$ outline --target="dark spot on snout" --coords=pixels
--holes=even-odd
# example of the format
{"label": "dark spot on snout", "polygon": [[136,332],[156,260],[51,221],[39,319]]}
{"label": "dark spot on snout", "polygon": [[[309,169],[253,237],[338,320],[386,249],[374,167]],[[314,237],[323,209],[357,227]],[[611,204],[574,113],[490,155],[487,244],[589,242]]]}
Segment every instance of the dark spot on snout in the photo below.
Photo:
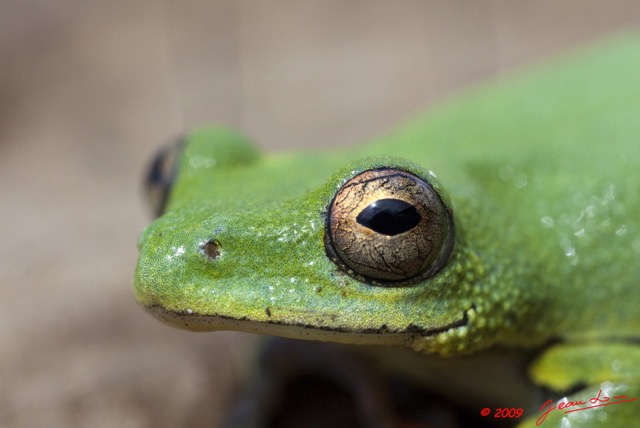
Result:
{"label": "dark spot on snout", "polygon": [[213,260],[217,259],[221,254],[221,250],[220,252],[221,245],[219,241],[215,239],[212,239],[201,245],[201,251],[208,259]]}

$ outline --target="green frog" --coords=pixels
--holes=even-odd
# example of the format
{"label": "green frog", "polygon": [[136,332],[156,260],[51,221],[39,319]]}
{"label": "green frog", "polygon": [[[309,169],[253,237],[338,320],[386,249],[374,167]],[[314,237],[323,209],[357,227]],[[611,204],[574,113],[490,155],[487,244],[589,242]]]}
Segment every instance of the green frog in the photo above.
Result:
{"label": "green frog", "polygon": [[[475,386],[474,412],[490,411],[488,418],[516,418],[516,412],[504,412],[495,398],[509,395],[509,384],[496,361],[524,356],[524,390],[537,391],[520,404],[519,426],[576,427],[633,426],[640,417],[640,218],[640,37],[628,35],[517,77],[473,90],[365,145],[336,150],[261,154],[248,138],[220,125],[193,130],[177,146],[162,153],[152,169],[150,189],[158,218],[145,229],[138,242],[140,253],[134,280],[135,297],[152,315],[170,324],[193,331],[234,330],[299,339],[366,346],[359,349],[405,348],[427,381],[445,386],[446,395],[467,394],[472,382]],[[487,354],[493,380],[447,380],[457,368],[481,374]]]}

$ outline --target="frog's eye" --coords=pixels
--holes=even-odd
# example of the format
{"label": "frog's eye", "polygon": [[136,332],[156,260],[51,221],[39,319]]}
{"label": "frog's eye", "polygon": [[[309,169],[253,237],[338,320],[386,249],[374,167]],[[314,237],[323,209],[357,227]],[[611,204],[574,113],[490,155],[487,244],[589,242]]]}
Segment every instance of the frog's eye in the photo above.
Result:
{"label": "frog's eye", "polygon": [[159,150],[148,169],[144,184],[145,192],[148,204],[154,216],[158,217],[163,214],[168,200],[171,189],[176,177],[177,173],[180,156],[183,150],[184,142],[182,138],[172,144]]}
{"label": "frog's eye", "polygon": [[451,254],[454,241],[454,231],[451,211],[447,208],[437,192],[426,180],[406,171],[390,168],[379,168],[365,171],[353,177],[339,189],[329,207],[325,232],[325,248],[329,257],[347,274],[361,281],[378,285],[393,286],[410,284],[423,280],[433,275],[446,264]]}

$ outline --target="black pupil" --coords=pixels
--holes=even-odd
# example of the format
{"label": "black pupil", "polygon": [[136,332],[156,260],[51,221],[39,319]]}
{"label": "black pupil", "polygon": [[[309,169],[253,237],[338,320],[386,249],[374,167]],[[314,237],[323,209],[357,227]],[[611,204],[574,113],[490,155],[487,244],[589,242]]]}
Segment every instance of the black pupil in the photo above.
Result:
{"label": "black pupil", "polygon": [[358,223],[381,234],[392,236],[409,231],[418,225],[420,221],[420,215],[414,206],[404,201],[396,199],[381,199],[372,203],[359,213],[356,219]]}

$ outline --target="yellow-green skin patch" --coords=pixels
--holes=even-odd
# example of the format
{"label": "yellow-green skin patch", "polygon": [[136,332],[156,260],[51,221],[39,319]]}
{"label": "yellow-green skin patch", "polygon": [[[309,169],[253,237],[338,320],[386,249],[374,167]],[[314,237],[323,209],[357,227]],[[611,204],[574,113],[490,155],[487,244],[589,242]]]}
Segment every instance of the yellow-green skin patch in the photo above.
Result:
{"label": "yellow-green skin patch", "polygon": [[[333,152],[311,152],[262,155],[243,137],[220,126],[196,130],[187,137],[178,177],[165,214],[145,229],[139,241],[140,255],[134,283],[136,299],[163,320],[194,330],[238,329],[294,337],[353,343],[404,345],[418,351],[446,355],[471,353],[497,345],[516,348],[541,346],[553,339],[570,343],[636,343],[640,337],[640,95],[640,37],[629,36],[523,77],[479,90],[451,102],[396,131],[365,146]],[[325,254],[323,239],[326,208],[341,185],[360,171],[383,166],[405,169],[429,180],[453,210],[456,232],[454,254],[447,266],[425,282],[397,288],[366,285],[340,272]],[[220,256],[212,261],[202,254],[201,245],[214,239],[220,243]],[[568,365],[561,370],[571,376],[573,369]]]}

